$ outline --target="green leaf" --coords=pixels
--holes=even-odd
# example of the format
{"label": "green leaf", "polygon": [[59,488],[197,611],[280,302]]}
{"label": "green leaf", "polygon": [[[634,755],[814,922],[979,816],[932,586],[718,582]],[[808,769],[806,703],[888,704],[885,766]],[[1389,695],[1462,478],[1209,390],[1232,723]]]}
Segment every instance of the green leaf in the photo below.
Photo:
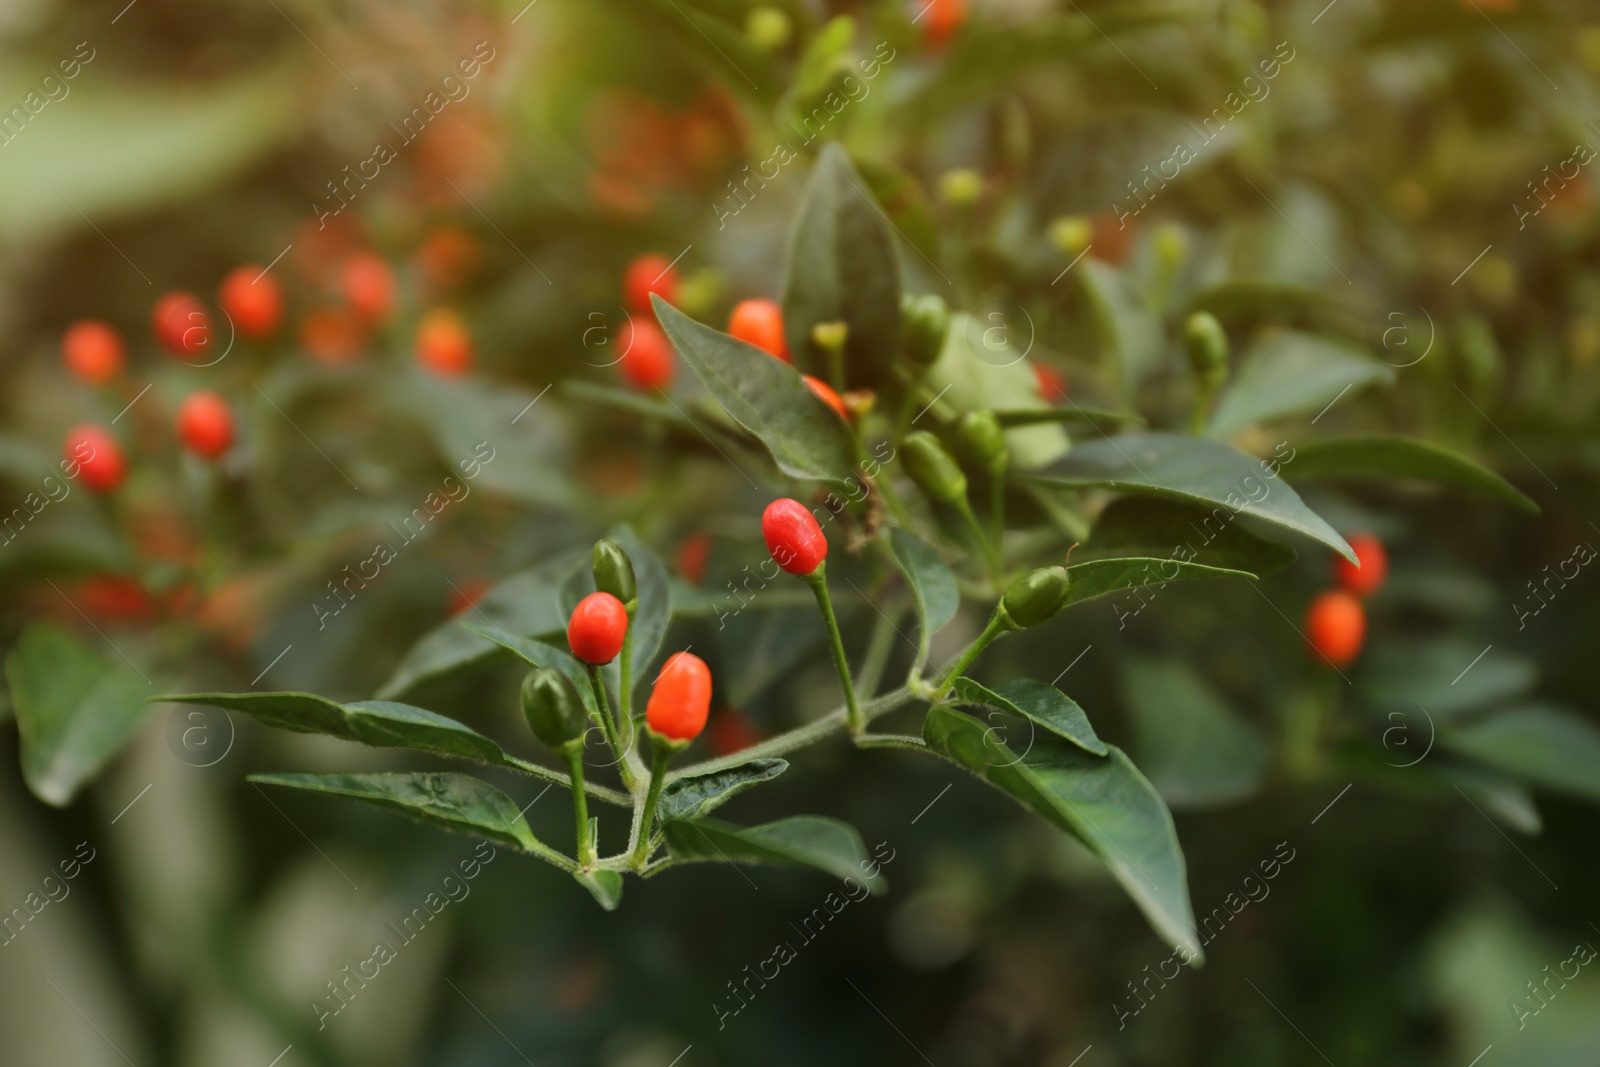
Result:
{"label": "green leaf", "polygon": [[1257,576],[1249,572],[1180,561],[1172,558],[1129,557],[1090,561],[1067,567],[1071,581],[1067,606],[1129,589],[1163,585],[1170,581],[1228,577],[1241,577],[1254,580]]}
{"label": "green leaf", "polygon": [[799,367],[826,381],[831,381],[826,359],[810,339],[814,324],[842,320],[848,328],[844,363],[847,387],[883,390],[891,381],[891,369],[900,352],[900,275],[889,228],[864,179],[855,170],[846,151],[835,141],[823,146],[791,230],[783,304],[785,334],[789,350]]}
{"label": "green leaf", "polygon": [[458,832],[465,833],[529,852],[570,870],[573,863],[536,839],[514,800],[489,783],[469,775],[454,773],[407,773],[329,774],[280,773],[248,775],[248,781],[349,797],[403,814],[418,820]]}
{"label": "green leaf", "polygon": [[1293,462],[1285,465],[1286,474],[1294,480],[1357,478],[1410,478],[1471,490],[1512,504],[1529,512],[1539,513],[1539,505],[1499,475],[1466,457],[1425,441],[1407,438],[1374,435],[1346,437],[1315,442],[1297,447]]}
{"label": "green leaf", "polygon": [[1114,363],[1126,394],[1130,396],[1142,378],[1159,365],[1165,349],[1162,327],[1144,294],[1133,280],[1115,267],[1090,255],[1079,264],[1078,278],[1088,299],[1103,363],[1108,360]]}
{"label": "green leaf", "polygon": [[41,801],[64,807],[122,746],[146,715],[149,683],[128,664],[98,655],[78,641],[70,632],[47,623],[36,623],[25,629],[4,663],[20,739],[20,760],[26,785]]}
{"label": "green leaf", "polygon": [[1205,679],[1181,661],[1141,657],[1122,661],[1122,685],[1134,730],[1134,749],[1145,772],[1167,802],[1175,807],[1216,807],[1241,800],[1256,792],[1269,774],[1271,751],[1257,729],[1219,698]]}
{"label": "green leaf", "polygon": [[[538,636],[565,633],[567,618],[560,608],[559,591],[561,577],[570,570],[580,553],[568,553],[511,575],[492,587],[466,617],[483,628],[493,627],[505,633],[520,636]],[[385,699],[402,697],[424,685],[505,661],[505,654],[493,644],[465,628],[454,618],[440,624],[414,643],[376,694]]]}
{"label": "green leaf", "polygon": [[591,893],[605,911],[613,911],[620,905],[625,880],[619,872],[608,870],[598,870],[589,872],[577,871],[573,873],[574,879]]}
{"label": "green leaf", "polygon": [[1441,723],[1438,741],[1442,747],[1520,776],[1539,785],[1600,802],[1600,730],[1591,720],[1562,708],[1540,704],[1530,704],[1467,723]]}
{"label": "green leaf", "polygon": [[1184,317],[1196,311],[1209,311],[1225,324],[1247,323],[1262,320],[1274,321],[1313,315],[1326,309],[1330,303],[1328,296],[1322,289],[1293,283],[1261,279],[1234,279],[1204,289],[1194,294],[1186,305]]}
{"label": "green leaf", "polygon": [[993,412],[1000,424],[1005,428],[1023,427],[1048,423],[1082,422],[1091,426],[1112,429],[1128,424],[1142,424],[1146,422],[1143,416],[1136,414],[1082,406],[1070,401],[1052,406],[1029,409],[1002,409]]}
{"label": "green leaf", "polygon": [[207,693],[164,696],[155,699],[169,702],[213,706],[248,714],[267,725],[294,732],[323,734],[376,747],[404,748],[507,767],[516,765],[496,742],[457,721],[414,706],[379,700],[341,704],[313,694],[293,692]]}
{"label": "green leaf", "polygon": [[960,595],[955,576],[935,550],[914,536],[897,527],[889,530],[891,549],[913,595],[921,627],[919,643],[919,659],[926,659],[932,636],[952,619],[959,607]]}
{"label": "green leaf", "polygon": [[1489,815],[1509,827],[1529,836],[1538,836],[1543,831],[1543,821],[1532,793],[1522,782],[1479,764],[1465,761],[1440,762],[1439,777],[1455,784]]}
{"label": "green leaf", "polygon": [[663,788],[660,803],[662,821],[699,818],[751,787],[773,779],[788,768],[787,760],[775,759],[758,759],[734,768],[672,779]]}
{"label": "green leaf", "polygon": [[1072,699],[1053,686],[1026,678],[1012,680],[992,690],[967,677],[956,679],[953,691],[957,703],[987,707],[1023,717],[1096,756],[1106,756],[1110,749],[1097,735],[1081,707]]}
{"label": "green leaf", "polygon": [[592,680],[587,666],[564,650],[530,638],[521,638],[501,631],[465,624],[464,629],[505,650],[531,667],[554,667],[566,675],[576,688],[587,709],[592,713],[598,714],[598,707],[592,687]]}
{"label": "green leaf", "polygon": [[657,317],[674,346],[714,398],[735,422],[756,436],[764,444],[781,470],[792,477],[825,481],[842,486],[851,483],[855,451],[854,438],[848,426],[804,384],[797,369],[752,346],[692,320],[653,295]]}
{"label": "green leaf", "polygon": [[[763,608],[777,603],[778,593],[764,589],[762,595],[747,603],[726,592],[722,598],[741,605],[738,609],[718,609],[718,635],[721,641],[723,666],[717,677],[717,686],[729,706],[742,707],[756,700],[765,688],[788,675],[794,668],[814,655],[825,655],[826,631],[819,621],[815,601],[801,606]],[[799,591],[810,601],[811,593],[802,585]]]}
{"label": "green leaf", "polygon": [[1530,690],[1538,680],[1538,669],[1530,659],[1505,649],[1477,647],[1458,637],[1421,639],[1398,637],[1374,644],[1366,652],[1356,685],[1366,701],[1374,706],[1407,709],[1412,705],[1424,709],[1430,717],[1446,718],[1512,700]]}
{"label": "green leaf", "polygon": [[856,829],[837,819],[806,815],[795,816],[746,829],[714,819],[674,820],[665,823],[664,832],[670,854],[677,860],[691,862],[725,862],[814,868],[842,878],[854,878],[866,884],[875,895],[886,890],[887,884],[881,873],[869,878],[866,867],[873,864]]}
{"label": "green leaf", "polygon": [[1259,537],[1236,522],[1219,522],[1210,510],[1175,501],[1149,497],[1128,496],[1115,500],[1101,512],[1093,527],[1088,548],[1094,554],[1108,553],[1119,556],[1168,557],[1186,546],[1194,548],[1192,562],[1264,576],[1282,569],[1297,559],[1293,547]]}
{"label": "green leaf", "polygon": [[922,736],[934,752],[962,766],[1084,843],[1110,870],[1161,936],[1198,959],[1202,958],[1186,881],[1186,865],[1169,809],[1158,793],[1120,749],[1108,745],[1109,755],[1102,759],[1054,738],[1036,738],[1028,753],[1017,754],[994,740],[984,723],[952,708],[937,705],[929,709]]}
{"label": "green leaf", "polygon": [[1105,438],[1076,446],[1071,453],[1032,476],[1048,484],[1074,488],[1103,487],[1125,492],[1154,495],[1225,509],[1211,513],[1226,522],[1233,511],[1306,535],[1356,562],[1350,546],[1327,522],[1308,508],[1288,484],[1276,478],[1280,465],[1258,459],[1221,442],[1170,433],[1148,432]]}
{"label": "green leaf", "polygon": [[[1010,323],[987,324],[962,311],[951,314],[950,324],[940,356],[924,377],[923,390],[930,396],[938,396],[938,405],[960,414],[977,410],[1005,410],[1012,413],[1031,411],[1055,412],[1040,396],[1036,376],[1026,360],[1026,353],[1010,347]],[[1054,460],[1071,445],[1061,426],[1047,423],[1019,425],[1006,430],[1006,439],[1014,469],[1032,469]]]}
{"label": "green leaf", "polygon": [[1281,332],[1270,336],[1250,350],[1223,392],[1206,432],[1212,437],[1226,437],[1248,427],[1294,413],[1318,411],[1350,389],[1378,383],[1393,384],[1395,370],[1347,345],[1305,333]]}

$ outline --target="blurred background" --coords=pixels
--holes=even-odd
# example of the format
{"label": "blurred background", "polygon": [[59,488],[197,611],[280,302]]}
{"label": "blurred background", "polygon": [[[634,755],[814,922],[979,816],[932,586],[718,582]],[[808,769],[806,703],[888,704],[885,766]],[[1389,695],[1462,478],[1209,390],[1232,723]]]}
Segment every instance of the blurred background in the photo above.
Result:
{"label": "blurred background", "polygon": [[[707,1064],[865,1062],[971,1065],[1584,1064],[1600,1061],[1600,927],[1594,590],[1600,465],[1600,263],[1591,169],[1600,148],[1600,20],[1579,0],[956,0],[870,4],[725,0],[350,0],[11,0],[0,8],[0,522],[0,627],[9,690],[112,711],[56,721],[49,736],[0,730],[0,905],[10,913],[0,951],[0,1059],[9,1065]],[[755,517],[779,478],[758,487],[615,368],[627,266],[643,253],[673,264],[680,308],[719,327],[736,301],[781,294],[787,231],[819,146],[843,141],[896,228],[906,285],[1026,338],[1042,388],[1182,422],[1174,317],[1202,300],[1241,338],[1308,330],[1366,348],[1375,370],[1331,411],[1241,412],[1233,439],[1261,455],[1328,430],[1396,432],[1452,446],[1503,474],[1541,510],[1435,489],[1316,483],[1302,494],[1342,532],[1371,531],[1389,545],[1390,581],[1372,602],[1368,646],[1344,685],[1310,660],[1291,620],[1328,581],[1329,553],[1311,549],[1266,582],[1164,588],[1131,622],[1103,601],[993,651],[982,672],[1058,679],[1173,805],[1197,915],[1226,911],[1203,968],[1174,973],[1169,950],[1084,850],[952,768],[907,754],[818,749],[734,810],[750,821],[805,810],[842,817],[891,850],[890,893],[853,904],[735,1016],[732,990],[833,886],[813,873],[700,866],[635,885],[609,915],[567,878],[503,849],[333,1016],[330,987],[475,854],[475,844],[377,811],[247,784],[252,771],[408,769],[412,758],[142,698],[163,692],[301,689],[355,701],[418,664],[415,648],[509,575],[559,559],[626,521],[674,571],[682,642],[703,641],[720,685],[707,750],[730,751],[830,706],[821,632],[779,597],[732,631],[716,625],[729,583],[761,555]],[[415,686],[411,697],[524,751],[510,669]],[[1541,728],[1436,750],[1436,718],[1531,708]],[[571,833],[565,801],[507,782],[541,837]],[[122,461],[61,478],[81,426],[109,434]],[[425,531],[371,577],[373,545],[423,509]],[[1107,351],[1140,345],[1146,365],[1132,380],[1109,369]],[[871,606],[841,599],[847,633],[864,645]],[[440,504],[443,480],[476,455],[480,473]],[[1331,724],[1318,745],[1294,731],[1311,705]],[[668,394],[688,407],[698,388],[685,369]]]}

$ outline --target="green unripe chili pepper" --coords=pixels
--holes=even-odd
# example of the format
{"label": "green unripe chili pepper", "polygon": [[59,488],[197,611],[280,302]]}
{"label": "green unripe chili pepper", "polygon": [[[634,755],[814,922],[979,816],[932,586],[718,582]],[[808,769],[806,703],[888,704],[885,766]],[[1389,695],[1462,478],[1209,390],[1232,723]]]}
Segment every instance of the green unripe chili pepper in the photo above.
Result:
{"label": "green unripe chili pepper", "polygon": [[617,598],[631,616],[637,607],[637,584],[631,561],[624,550],[615,541],[601,540],[594,543],[592,569],[597,591],[609,593]]}
{"label": "green unripe chili pepper", "polygon": [[1190,316],[1184,328],[1184,343],[1186,354],[1195,375],[1201,386],[1208,391],[1217,389],[1226,379],[1228,372],[1229,350],[1227,337],[1219,321],[1209,312],[1199,311]]}
{"label": "green unripe chili pepper", "polygon": [[582,747],[584,737],[589,725],[589,717],[575,686],[563,672],[553,667],[538,667],[528,673],[521,686],[521,700],[523,711],[532,732],[541,742],[559,753],[568,754]]}
{"label": "green unripe chili pepper", "polygon": [[975,464],[994,477],[1003,474],[1008,462],[1009,456],[1003,430],[994,414],[989,411],[972,411],[962,417],[957,428],[963,451]]}
{"label": "green unripe chili pepper", "polygon": [[902,453],[907,474],[930,498],[948,504],[964,501],[967,489],[967,479],[957,463],[933,434],[927,431],[916,431],[906,436],[902,443]]}
{"label": "green unripe chili pepper", "polygon": [[912,366],[920,371],[934,364],[941,354],[949,324],[950,315],[945,301],[936,294],[926,293],[917,295],[906,294],[902,299],[901,311],[903,332],[902,346],[905,357]]}
{"label": "green unripe chili pepper", "polygon": [[1056,565],[1035,570],[1014,580],[1006,589],[1000,604],[1001,620],[1011,629],[1023,629],[1043,623],[1056,615],[1066,606],[1071,582],[1070,575],[1065,567]]}

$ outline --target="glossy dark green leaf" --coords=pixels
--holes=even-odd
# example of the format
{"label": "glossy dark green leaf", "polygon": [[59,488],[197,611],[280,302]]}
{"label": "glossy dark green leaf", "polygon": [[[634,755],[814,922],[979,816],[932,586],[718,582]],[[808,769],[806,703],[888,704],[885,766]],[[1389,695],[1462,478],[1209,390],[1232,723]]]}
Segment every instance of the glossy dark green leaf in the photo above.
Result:
{"label": "glossy dark green leaf", "polygon": [[448,619],[427,633],[410,648],[376,694],[383,699],[402,697],[423,685],[509,660],[503,651],[490,642],[462,627],[461,620],[520,637],[563,634],[568,623],[559,601],[559,583],[580,556],[587,558],[589,553],[569,553],[514,574],[494,585],[462,619]]}
{"label": "glossy dark green leaf", "polygon": [[379,700],[341,704],[313,694],[292,692],[208,693],[165,696],[158,699],[169,702],[212,706],[245,713],[272,727],[296,732],[324,734],[376,747],[406,748],[502,766],[515,765],[495,741],[452,719],[411,705]]}
{"label": "glossy dark green leaf", "polygon": [[570,869],[572,862],[536,839],[514,800],[490,783],[469,775],[454,773],[407,773],[329,774],[276,773],[248,775],[252,782],[344,796],[382,807],[430,824],[518,848]]}
{"label": "glossy dark green leaf", "polygon": [[1539,505],[1494,472],[1461,455],[1425,441],[1393,436],[1355,436],[1319,441],[1297,447],[1294,460],[1284,466],[1285,475],[1295,481],[1346,478],[1417,479],[1479,492],[1537,514]]}
{"label": "glossy dark green leaf", "polygon": [[[928,371],[922,385],[928,401],[937,397],[937,408],[957,415],[979,410],[1018,412],[1056,410],[1040,396],[1037,378],[1026,358],[1027,323],[1014,324],[1004,312],[994,312],[995,320],[981,319],[965,312],[954,312],[938,359]],[[1030,470],[1050,462],[1068,450],[1070,441],[1060,426],[1052,420],[1007,428],[1005,435],[1013,470]]]}
{"label": "glossy dark green leaf", "polygon": [[1090,561],[1067,567],[1071,582],[1067,602],[1068,606],[1102,596],[1142,587],[1159,586],[1171,581],[1229,577],[1255,579],[1256,575],[1243,571],[1183,562],[1170,558],[1151,558],[1130,557]]}
{"label": "glossy dark green leaf", "polygon": [[662,820],[697,819],[715,809],[745,790],[774,778],[787,769],[787,761],[774,758],[755,760],[734,768],[672,779],[664,786],[660,801],[660,812]]}
{"label": "glossy dark green leaf", "polygon": [[1593,801],[1600,801],[1600,730],[1591,719],[1559,707],[1541,704],[1529,704],[1468,722],[1440,723],[1439,743],[1444,748],[1517,775],[1539,785],[1580,796]]}
{"label": "glossy dark green leaf", "polygon": [[1029,751],[1017,753],[995,739],[986,724],[952,708],[937,705],[929,709],[923,728],[924,739],[933,751],[979,776],[1085,844],[1109,869],[1162,937],[1198,958],[1202,957],[1187,886],[1186,866],[1170,812],[1157,791],[1121,751],[1112,745],[1104,759],[1052,737],[1036,737]]}
{"label": "glossy dark green leaf", "polygon": [[959,607],[960,593],[954,574],[935,550],[914,536],[897,527],[889,530],[891,549],[913,595],[920,623],[919,655],[926,658],[931,637],[954,617]]}
{"label": "glossy dark green leaf", "polygon": [[1175,807],[1211,807],[1237,802],[1257,792],[1270,770],[1271,750],[1258,730],[1226,704],[1203,678],[1181,661],[1140,657],[1121,661],[1123,691],[1134,729],[1134,746],[1141,767],[1168,803]]}
{"label": "glossy dark green leaf", "polygon": [[[795,667],[813,656],[826,655],[827,632],[819,619],[812,593],[800,583],[794,583],[808,603],[776,608],[780,594],[769,586],[751,601],[742,601],[735,593],[725,592],[716,614],[717,630],[724,665],[717,675],[716,685],[730,706],[743,707],[756,700],[766,688],[786,677]],[[840,596],[835,610],[850,611],[854,592],[848,598]]]}
{"label": "glossy dark green leaf", "polygon": [[1532,660],[1507,649],[1487,645],[1474,648],[1474,643],[1454,637],[1418,638],[1398,636],[1382,642],[1374,642],[1365,653],[1356,685],[1368,704],[1405,711],[1419,706],[1431,717],[1442,719],[1513,700],[1529,691],[1537,683],[1538,669]]}
{"label": "glossy dark green leaf", "polygon": [[656,314],[673,345],[710,393],[734,421],[756,436],[766,447],[781,470],[793,477],[826,481],[840,486],[851,483],[855,451],[852,432],[836,413],[810,391],[795,368],[761,350],[690,319],[655,296]]}
{"label": "glossy dark green leaf", "polygon": [[888,885],[869,856],[857,830],[840,820],[816,816],[795,816],[747,828],[712,819],[676,820],[665,823],[664,832],[670,854],[680,861],[725,862],[814,868],[842,878],[853,878],[866,884],[875,894],[885,891]]}
{"label": "glossy dark green leaf", "polygon": [[1100,439],[1078,445],[1069,454],[1031,475],[1048,484],[1075,488],[1102,487],[1125,492],[1155,495],[1239,512],[1301,534],[1327,545],[1355,562],[1351,547],[1329,524],[1309,508],[1280,476],[1276,463],[1255,458],[1224,443],[1171,433],[1147,432]]}
{"label": "glossy dark green leaf", "polygon": [[1264,279],[1233,279],[1201,290],[1190,298],[1185,309],[1185,316],[1196,311],[1208,311],[1226,324],[1300,317],[1324,310],[1330,303],[1327,293],[1315,287]]}
{"label": "glossy dark green leaf", "polygon": [[1144,294],[1132,279],[1113,265],[1088,255],[1080,262],[1077,277],[1088,299],[1102,356],[1116,366],[1125,392],[1130,395],[1141,379],[1158,365],[1164,353],[1165,343],[1160,322]]}
{"label": "glossy dark green leaf", "polygon": [[1538,836],[1543,831],[1543,821],[1532,792],[1521,781],[1477,763],[1464,760],[1457,762],[1443,756],[1437,769],[1441,777],[1451,782],[1476,803],[1485,813],[1508,827],[1529,836]]}
{"label": "glossy dark green leaf", "polygon": [[890,370],[900,351],[900,272],[887,221],[843,147],[832,141],[822,148],[791,230],[783,304],[785,333],[789,351],[800,368],[826,381],[830,379],[826,360],[810,339],[814,324],[842,320],[848,328],[844,363],[847,387],[881,390],[890,382]]}
{"label": "glossy dark green leaf", "polygon": [[1245,355],[1222,394],[1206,432],[1215,437],[1227,437],[1243,429],[1291,414],[1317,412],[1348,391],[1354,392],[1373,384],[1392,384],[1395,370],[1348,345],[1305,333],[1281,332],[1270,335]]}
{"label": "glossy dark green leaf", "polygon": [[1076,702],[1053,686],[1030,679],[1016,679],[991,689],[967,677],[956,679],[953,689],[956,703],[995,709],[1026,718],[1097,757],[1107,755],[1110,749],[1097,735],[1083,710]]}
{"label": "glossy dark green leaf", "polygon": [[1040,408],[995,410],[994,414],[1002,426],[1008,428],[1031,426],[1046,423],[1060,423],[1081,422],[1092,426],[1110,429],[1132,424],[1142,424],[1147,420],[1136,414],[1083,406],[1067,401],[1053,406]]}
{"label": "glossy dark green leaf", "polygon": [[589,872],[577,871],[573,875],[576,881],[591,893],[605,911],[613,911],[619,906],[624,888],[624,878],[619,872],[607,870]]}
{"label": "glossy dark green leaf", "polygon": [[1130,496],[1116,499],[1101,512],[1092,529],[1088,550],[1096,554],[1168,558],[1176,554],[1191,562],[1267,576],[1295,561],[1296,553],[1291,546],[1261,538],[1231,519],[1231,511],[1219,516],[1211,510],[1180,502],[1150,497]]}
{"label": "glossy dark green leaf", "polygon": [[592,679],[587,667],[568,652],[549,644],[528,638],[520,638],[497,629],[481,628],[466,623],[464,628],[484,640],[504,649],[530,667],[553,667],[561,671],[574,685],[591,714],[599,710],[592,687]]}
{"label": "glossy dark green leaf", "polygon": [[148,709],[149,682],[125,661],[92,651],[66,630],[47,623],[36,623],[25,629],[4,663],[19,733],[22,774],[30,790],[44,802],[65,807],[85,783],[92,779],[138,727]]}

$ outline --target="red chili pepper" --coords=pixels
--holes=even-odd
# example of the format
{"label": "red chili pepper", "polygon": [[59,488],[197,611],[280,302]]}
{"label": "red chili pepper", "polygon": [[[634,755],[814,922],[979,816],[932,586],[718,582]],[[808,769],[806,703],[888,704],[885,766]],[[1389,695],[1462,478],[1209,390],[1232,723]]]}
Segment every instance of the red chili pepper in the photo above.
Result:
{"label": "red chili pepper", "polygon": [[669,303],[676,304],[678,285],[678,277],[671,261],[662,255],[651,253],[635,257],[625,270],[623,288],[628,307],[635,312],[649,313],[651,309],[650,294],[655,293]]}
{"label": "red chili pepper", "polygon": [[388,318],[393,310],[396,299],[396,283],[392,269],[382,257],[372,252],[359,252],[346,259],[341,272],[341,289],[350,307],[363,319],[369,322],[378,322]]}
{"label": "red chili pepper", "polygon": [[688,583],[699,586],[703,578],[711,546],[710,534],[702,531],[691,535],[684,540],[679,547],[677,555],[677,565],[679,572]]}
{"label": "red chili pepper", "polygon": [[674,376],[676,363],[672,348],[666,336],[654,322],[640,315],[634,315],[622,335],[623,354],[618,364],[618,369],[626,381],[636,389],[648,391],[669,386]]}
{"label": "red chili pepper", "polygon": [[791,498],[781,498],[768,505],[762,517],[763,535],[773,559],[784,571],[802,577],[812,574],[827,556],[827,541],[812,513],[799,502]]}
{"label": "red chili pepper", "polygon": [[197,356],[204,351],[210,339],[211,322],[199,300],[191,293],[175,291],[164,294],[157,302],[153,310],[152,325],[156,339],[171,354],[181,359]]}
{"label": "red chili pepper", "polygon": [[210,459],[223,454],[231,446],[234,436],[234,424],[232,414],[225,401],[215,392],[202,390],[190,394],[179,408],[176,421],[179,436],[185,446],[200,457]]}
{"label": "red chili pepper", "polygon": [[1052,405],[1066,399],[1068,395],[1066,380],[1062,375],[1053,369],[1038,363],[1033,363],[1032,366],[1039,390],[1045,402]]}
{"label": "red chili pepper", "polygon": [[967,0],[935,0],[924,5],[918,0],[913,6],[921,10],[926,19],[922,28],[922,34],[926,47],[930,50],[942,49],[966,20],[968,9]]}
{"label": "red chili pepper", "polygon": [[842,418],[849,422],[849,411],[844,401],[837,392],[824,382],[812,375],[802,375],[803,382],[814,395],[828,405]]}
{"label": "red chili pepper", "polygon": [[652,731],[674,741],[691,741],[701,733],[707,721],[712,693],[712,681],[708,667],[699,657],[686,651],[676,653],[668,659],[657,677],[646,707],[647,724]]}
{"label": "red chili pepper", "polygon": [[1308,641],[1312,648],[1336,667],[1346,666],[1356,658],[1364,642],[1366,625],[1365,612],[1360,600],[1345,590],[1330,590],[1319,595],[1309,607],[1305,621],[1305,630]]}
{"label": "red chili pepper", "polygon": [[240,336],[250,339],[263,339],[275,333],[281,323],[283,311],[282,293],[275,277],[253,263],[237,267],[224,278],[219,288],[218,297],[219,305],[232,321]]}
{"label": "red chili pepper", "polygon": [[763,350],[784,362],[792,362],[785,339],[783,318],[780,306],[770,299],[758,298],[743,301],[734,308],[730,316],[727,331],[730,335]]}
{"label": "red chili pepper", "polygon": [[454,377],[466,373],[473,364],[473,343],[464,323],[456,313],[447,309],[434,309],[424,315],[418,328],[416,350],[418,361],[429,370],[443,377]]}
{"label": "red chili pepper", "polygon": [[68,464],[66,471],[69,477],[80,477],[85,485],[94,492],[104,493],[114,490],[122,482],[126,468],[126,463],[120,446],[106,429],[92,424],[83,424],[73,428],[67,436],[63,452]]}
{"label": "red chili pepper", "polygon": [[116,376],[121,370],[124,359],[124,347],[120,336],[106,323],[96,320],[83,320],[70,327],[62,338],[62,357],[70,372],[80,380],[90,384],[103,384]]}
{"label": "red chili pepper", "polygon": [[1359,564],[1353,564],[1343,557],[1334,557],[1334,576],[1341,586],[1360,597],[1369,598],[1378,591],[1386,579],[1388,560],[1382,541],[1370,534],[1360,534],[1350,538],[1349,542],[1358,559]]}
{"label": "red chili pepper", "polygon": [[589,665],[602,665],[614,660],[622,648],[628,625],[628,616],[623,603],[610,593],[596,591],[581,600],[570,617],[567,633],[569,644],[575,656]]}

